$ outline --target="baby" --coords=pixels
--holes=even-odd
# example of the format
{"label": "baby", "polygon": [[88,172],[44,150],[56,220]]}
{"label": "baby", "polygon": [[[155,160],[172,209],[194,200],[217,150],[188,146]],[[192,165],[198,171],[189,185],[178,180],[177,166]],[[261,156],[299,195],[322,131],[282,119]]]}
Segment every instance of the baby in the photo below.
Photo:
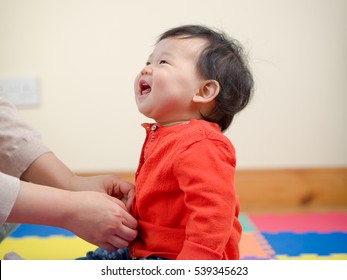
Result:
{"label": "baby", "polygon": [[136,175],[136,192],[131,212],[138,222],[138,236],[130,246],[114,252],[109,252],[99,249],[86,255],[88,259],[239,259],[239,243],[242,229],[238,220],[239,204],[235,191],[234,180],[236,162],[234,146],[222,132],[228,128],[236,114],[248,104],[253,88],[253,79],[238,42],[221,33],[204,26],[194,25],[186,25],[169,30],[161,35],[145,66],[136,77],[134,85],[136,102],[140,112],[156,122],[143,125],[146,131],[146,136],[143,146]]}

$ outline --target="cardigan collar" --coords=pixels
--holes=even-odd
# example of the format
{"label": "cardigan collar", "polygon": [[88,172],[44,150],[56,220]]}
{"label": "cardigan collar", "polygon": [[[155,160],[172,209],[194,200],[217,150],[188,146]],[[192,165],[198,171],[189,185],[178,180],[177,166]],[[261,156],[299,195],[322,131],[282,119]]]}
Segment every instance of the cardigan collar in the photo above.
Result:
{"label": "cardigan collar", "polygon": [[200,126],[200,125],[204,126],[208,126],[212,127],[216,130],[220,131],[220,128],[218,124],[201,120],[193,119],[188,122],[170,126],[164,126],[160,124],[156,123],[143,123],[142,125],[146,130],[147,132],[154,131],[159,132],[159,130],[161,134],[168,134],[180,131],[188,127],[193,126]]}

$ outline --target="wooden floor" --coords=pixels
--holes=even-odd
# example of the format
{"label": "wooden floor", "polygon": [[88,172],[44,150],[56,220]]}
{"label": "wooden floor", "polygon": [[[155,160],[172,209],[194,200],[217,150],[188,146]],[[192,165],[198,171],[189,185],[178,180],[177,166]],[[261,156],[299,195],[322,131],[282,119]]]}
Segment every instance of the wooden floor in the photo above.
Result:
{"label": "wooden floor", "polygon": [[[269,212],[322,211],[347,210],[347,168],[322,168],[320,169],[295,169],[251,170],[240,170],[236,172],[235,179],[236,188],[240,201],[241,207],[241,211],[250,213]],[[134,182],[134,177],[133,172],[118,172],[114,173],[123,179]],[[101,173],[83,173],[82,175],[93,175]]]}
{"label": "wooden floor", "polygon": [[325,210],[329,211],[343,209],[347,209],[347,168],[337,168],[333,169],[297,169],[275,170],[242,170],[237,172],[235,181],[237,190],[241,203],[243,209],[248,212],[261,211],[267,211],[271,212],[278,211],[310,211]]}

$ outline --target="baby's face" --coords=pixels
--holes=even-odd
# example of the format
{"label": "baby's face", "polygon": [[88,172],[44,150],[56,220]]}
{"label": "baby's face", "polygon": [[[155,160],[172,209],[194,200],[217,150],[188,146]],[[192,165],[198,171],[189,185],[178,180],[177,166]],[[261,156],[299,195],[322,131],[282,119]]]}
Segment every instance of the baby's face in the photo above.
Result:
{"label": "baby's face", "polygon": [[197,110],[196,106],[192,100],[194,95],[199,91],[201,84],[204,80],[199,73],[197,66],[199,57],[206,43],[205,39],[195,38],[181,38],[175,37],[165,39],[159,42],[150,56],[146,65],[137,76],[135,79],[134,88],[136,101],[139,111],[146,116],[163,125],[169,125],[174,123],[188,121],[193,118],[197,118],[200,114]]}

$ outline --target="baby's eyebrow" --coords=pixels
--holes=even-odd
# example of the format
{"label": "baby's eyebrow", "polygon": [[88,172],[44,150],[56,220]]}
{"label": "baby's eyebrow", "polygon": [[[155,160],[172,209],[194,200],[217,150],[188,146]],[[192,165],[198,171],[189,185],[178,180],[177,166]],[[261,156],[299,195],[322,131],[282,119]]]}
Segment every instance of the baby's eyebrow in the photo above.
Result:
{"label": "baby's eyebrow", "polygon": [[164,52],[160,54],[163,56],[172,57],[173,55],[171,52],[165,51]]}

